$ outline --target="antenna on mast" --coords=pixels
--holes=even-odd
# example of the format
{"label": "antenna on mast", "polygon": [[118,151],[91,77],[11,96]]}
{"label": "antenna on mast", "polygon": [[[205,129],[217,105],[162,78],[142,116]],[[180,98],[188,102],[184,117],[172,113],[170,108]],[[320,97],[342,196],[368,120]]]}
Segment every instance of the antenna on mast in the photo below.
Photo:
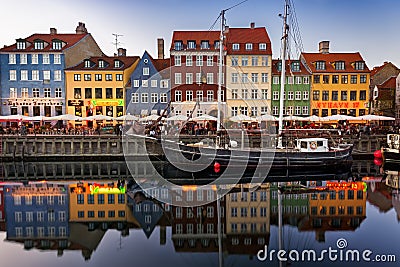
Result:
{"label": "antenna on mast", "polygon": [[111,43],[114,44],[117,52],[118,54],[118,45],[122,44],[118,41],[118,37],[124,36],[123,35],[115,33],[111,34],[115,37],[115,42]]}

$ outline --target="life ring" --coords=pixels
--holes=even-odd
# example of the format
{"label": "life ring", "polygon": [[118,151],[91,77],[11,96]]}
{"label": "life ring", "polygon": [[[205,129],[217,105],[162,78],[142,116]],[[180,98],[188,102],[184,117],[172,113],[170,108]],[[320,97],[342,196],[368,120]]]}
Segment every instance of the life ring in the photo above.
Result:
{"label": "life ring", "polygon": [[313,150],[317,149],[317,143],[314,141],[310,143],[310,148]]}

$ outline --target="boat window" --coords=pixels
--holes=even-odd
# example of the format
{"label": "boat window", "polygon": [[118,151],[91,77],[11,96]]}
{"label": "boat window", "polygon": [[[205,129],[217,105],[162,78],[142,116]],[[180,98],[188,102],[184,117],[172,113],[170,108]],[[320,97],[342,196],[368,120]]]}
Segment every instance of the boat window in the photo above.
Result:
{"label": "boat window", "polygon": [[307,149],[307,142],[301,142],[301,148],[303,148]]}
{"label": "boat window", "polygon": [[318,147],[323,146],[323,141],[317,141],[317,145]]}

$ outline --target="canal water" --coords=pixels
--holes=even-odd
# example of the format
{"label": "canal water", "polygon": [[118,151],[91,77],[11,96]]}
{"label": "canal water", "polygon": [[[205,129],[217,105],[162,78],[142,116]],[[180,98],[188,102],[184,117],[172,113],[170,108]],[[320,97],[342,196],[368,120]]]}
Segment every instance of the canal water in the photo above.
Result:
{"label": "canal water", "polygon": [[[1,266],[27,266],[31,267],[56,266],[175,266],[327,266],[400,266],[400,249],[398,242],[400,235],[400,195],[398,189],[398,176],[392,175],[383,180],[379,170],[368,162],[357,162],[352,170],[359,173],[359,179],[346,181],[318,180],[287,183],[264,183],[256,188],[245,184],[231,186],[230,192],[215,201],[216,188],[184,187],[178,195],[173,196],[175,205],[164,203],[156,197],[167,193],[143,191],[124,176],[119,179],[101,179],[97,176],[83,180],[51,180],[25,179],[15,180],[5,179],[0,184],[0,256]],[[206,202],[201,206],[191,206],[196,200]]]}

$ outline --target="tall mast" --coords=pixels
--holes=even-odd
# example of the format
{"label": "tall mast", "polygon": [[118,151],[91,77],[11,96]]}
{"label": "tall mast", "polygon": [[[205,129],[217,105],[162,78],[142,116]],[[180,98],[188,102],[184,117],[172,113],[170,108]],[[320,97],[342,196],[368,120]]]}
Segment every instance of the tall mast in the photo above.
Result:
{"label": "tall mast", "polygon": [[221,10],[221,28],[220,32],[219,53],[219,67],[218,71],[219,75],[218,80],[217,103],[218,107],[217,122],[217,132],[220,131],[221,119],[221,100],[222,102],[221,95],[222,84],[223,62],[223,53],[224,33],[224,18],[225,10]]}
{"label": "tall mast", "polygon": [[285,64],[286,52],[287,40],[288,34],[288,30],[289,28],[287,24],[287,20],[289,5],[287,0],[285,0],[285,7],[283,19],[284,23],[283,28],[283,35],[281,41],[281,69],[280,94],[279,115],[278,136],[278,148],[283,148],[282,141],[283,122],[284,100],[285,80],[286,62]]}

